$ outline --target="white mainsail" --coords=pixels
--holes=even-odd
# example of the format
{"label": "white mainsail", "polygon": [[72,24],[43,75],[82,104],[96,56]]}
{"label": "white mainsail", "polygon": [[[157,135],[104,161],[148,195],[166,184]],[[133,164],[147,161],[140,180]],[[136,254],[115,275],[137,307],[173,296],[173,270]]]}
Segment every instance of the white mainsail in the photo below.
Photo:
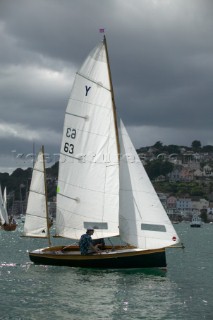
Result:
{"label": "white mainsail", "polygon": [[57,198],[56,231],[56,235],[74,239],[79,239],[82,234],[89,225],[96,228],[94,236],[98,238],[114,236],[119,234],[118,224],[119,202],[119,172],[113,109],[112,106],[112,97],[107,60],[106,49],[104,43],[100,43],[89,55],[76,75],[72,90],[70,99],[66,110],[60,156]]}
{"label": "white mainsail", "polygon": [[7,210],[4,198],[2,195],[1,185],[0,188],[0,219],[2,224],[6,223],[7,224],[9,223],[8,214],[7,215]]}
{"label": "white mainsail", "polygon": [[161,248],[173,245],[179,242],[178,237],[161,203],[143,166],[132,143],[128,134],[122,122],[120,123],[120,146],[121,150],[120,169],[120,214],[119,229],[122,240],[141,249],[154,249]]}
{"label": "white mainsail", "polygon": [[45,169],[43,150],[43,147],[37,157],[34,167],[31,182],[29,194],[25,220],[23,236],[40,237],[48,237],[48,227],[47,216],[48,218],[46,202]]}

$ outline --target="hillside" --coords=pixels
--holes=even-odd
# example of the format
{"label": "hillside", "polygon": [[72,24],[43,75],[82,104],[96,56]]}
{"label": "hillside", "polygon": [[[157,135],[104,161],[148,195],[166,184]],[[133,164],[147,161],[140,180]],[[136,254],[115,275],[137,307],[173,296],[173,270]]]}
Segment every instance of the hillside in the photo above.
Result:
{"label": "hillside", "polygon": [[[209,166],[210,164],[213,168],[213,146],[209,145],[202,147],[199,140],[193,140],[191,147],[174,145],[163,145],[162,142],[158,141],[152,146],[142,147],[137,150],[140,158],[142,154],[144,166],[157,192],[162,192],[172,194],[178,196],[188,195],[191,196],[202,196],[209,200],[212,198],[213,186],[213,180],[209,179],[198,181],[180,182],[162,181],[158,181],[158,176],[166,176],[171,173],[175,166],[175,164],[170,161],[170,155],[176,155],[177,158],[182,158],[188,155],[189,159],[193,156],[193,153],[197,155],[208,155],[207,157]],[[32,172],[32,167],[25,170],[18,168],[11,174],[5,173],[0,173],[0,183],[3,191],[6,185],[8,194],[12,192],[14,200],[19,200],[25,198],[29,189]],[[47,178],[48,200],[52,200],[56,193],[56,188],[58,173],[58,161],[54,165],[46,169]],[[204,156],[200,156],[199,165],[202,167],[206,162],[204,161],[205,157]]]}

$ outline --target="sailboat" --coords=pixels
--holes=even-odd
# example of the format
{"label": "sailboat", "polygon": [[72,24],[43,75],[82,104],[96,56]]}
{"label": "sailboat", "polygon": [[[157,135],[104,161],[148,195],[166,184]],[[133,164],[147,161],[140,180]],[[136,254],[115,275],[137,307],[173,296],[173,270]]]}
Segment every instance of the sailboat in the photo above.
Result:
{"label": "sailboat", "polygon": [[17,224],[15,220],[14,220],[12,216],[10,218],[8,217],[7,206],[7,194],[6,187],[5,187],[3,196],[2,194],[1,185],[0,187],[0,221],[1,229],[5,230],[6,231],[15,231],[17,226]]}
{"label": "sailboat", "polygon": [[27,206],[26,215],[24,225],[23,236],[27,237],[42,238],[48,238],[49,243],[50,245],[50,230],[49,230],[51,226],[48,214],[47,194],[46,175],[45,163],[44,152],[44,147],[43,145],[38,154],[34,165],[30,187]]}
{"label": "sailboat", "polygon": [[[179,239],[149,179],[133,145],[123,123],[117,116],[106,39],[105,34],[103,40],[92,50],[76,74],[69,101],[66,109],[60,154],[57,196],[56,227],[56,236],[72,239],[78,243],[66,247],[62,246],[51,246],[35,250],[29,253],[30,260],[37,264],[56,265],[73,267],[104,268],[143,268],[166,267],[166,248],[177,244]],[[78,242],[81,236],[90,225],[95,231],[92,239],[120,239],[124,242],[120,244],[109,244],[101,254],[81,255],[79,249]]]}
{"label": "sailboat", "polygon": [[4,203],[3,199],[1,185],[0,188],[0,223],[2,227],[5,223],[5,222],[9,222],[8,221],[7,218],[8,220],[7,212],[6,212]]}
{"label": "sailboat", "polygon": [[196,214],[195,213],[192,217],[192,220],[190,224],[191,227],[197,228],[202,226],[202,221],[200,217]]}

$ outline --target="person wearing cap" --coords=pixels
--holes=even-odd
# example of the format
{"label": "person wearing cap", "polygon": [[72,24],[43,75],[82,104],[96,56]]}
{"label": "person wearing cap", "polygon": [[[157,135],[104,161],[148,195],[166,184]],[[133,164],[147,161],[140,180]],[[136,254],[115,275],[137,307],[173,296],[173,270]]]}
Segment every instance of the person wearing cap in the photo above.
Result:
{"label": "person wearing cap", "polygon": [[93,235],[94,231],[95,230],[91,227],[88,227],[86,233],[87,234],[83,234],[80,239],[79,244],[81,255],[86,255],[95,253],[99,253],[101,252],[97,245],[93,245],[92,239],[91,236]]}

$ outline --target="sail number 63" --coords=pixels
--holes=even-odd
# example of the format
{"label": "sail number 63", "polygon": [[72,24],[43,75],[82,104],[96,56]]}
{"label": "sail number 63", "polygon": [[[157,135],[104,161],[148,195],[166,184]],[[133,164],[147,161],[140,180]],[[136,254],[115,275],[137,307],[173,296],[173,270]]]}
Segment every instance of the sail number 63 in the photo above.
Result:
{"label": "sail number 63", "polygon": [[67,153],[73,154],[74,150],[74,145],[72,144],[70,144],[66,142],[64,146],[64,151]]}
{"label": "sail number 63", "polygon": [[[71,128],[67,128],[66,131],[66,137],[73,139],[77,138],[76,137],[76,129]],[[66,142],[65,141],[64,150],[65,152],[71,154],[75,153],[74,152],[74,145],[70,143]]]}
{"label": "sail number 63", "polygon": [[76,129],[68,128],[67,127],[66,136],[67,137],[74,139],[76,138]]}

